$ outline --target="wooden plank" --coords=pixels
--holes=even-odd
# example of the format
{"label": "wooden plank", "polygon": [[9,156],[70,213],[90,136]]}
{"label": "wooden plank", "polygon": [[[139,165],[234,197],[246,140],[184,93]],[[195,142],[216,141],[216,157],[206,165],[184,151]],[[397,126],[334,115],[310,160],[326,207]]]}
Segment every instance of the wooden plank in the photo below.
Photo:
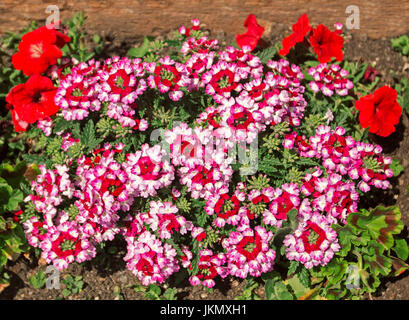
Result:
{"label": "wooden plank", "polygon": [[347,15],[345,11],[347,6],[351,4],[357,5],[360,10],[360,29],[352,32],[365,34],[372,38],[378,38],[395,36],[408,32],[409,28],[409,0],[357,0],[353,1],[317,0],[182,0],[175,1],[152,0],[0,0],[0,33],[8,31],[16,31],[22,28],[31,20],[36,20],[43,23],[47,16],[45,9],[48,4],[55,4],[59,6],[62,20],[71,17],[74,12],[84,10],[89,18],[87,29],[101,33],[109,32],[124,39],[149,34],[158,35],[178,27],[183,24],[189,26],[191,18],[198,18],[208,27],[217,32],[224,31],[230,36],[244,31],[242,24],[248,14],[254,13],[268,32],[273,22],[290,26],[303,13],[307,13],[310,18],[312,24],[322,23],[330,27],[336,22],[345,23]]}

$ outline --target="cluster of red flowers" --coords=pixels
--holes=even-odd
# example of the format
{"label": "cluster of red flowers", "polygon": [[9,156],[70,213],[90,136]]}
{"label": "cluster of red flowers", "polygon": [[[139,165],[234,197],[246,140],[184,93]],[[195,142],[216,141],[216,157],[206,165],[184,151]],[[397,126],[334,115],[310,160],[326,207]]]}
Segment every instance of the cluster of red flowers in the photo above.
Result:
{"label": "cluster of red flowers", "polygon": [[54,102],[54,98],[56,93],[56,88],[48,77],[40,76],[51,66],[55,65],[62,56],[61,48],[70,41],[69,37],[55,30],[54,25],[47,25],[28,33],[23,36],[18,48],[18,52],[13,55],[12,62],[15,69],[22,70],[25,75],[29,76],[27,82],[18,85],[13,88],[6,97],[7,107],[11,111],[13,122],[15,127],[15,131],[26,131],[28,125],[37,121],[45,119],[57,112],[59,108]]}
{"label": "cluster of red flowers", "polygon": [[316,54],[320,63],[329,63],[334,56],[337,61],[343,61],[343,47],[344,39],[340,34],[342,28],[338,28],[333,32],[323,25],[318,25],[316,28],[312,29],[309,23],[309,20],[306,14],[301,15],[296,24],[292,25],[292,34],[289,36],[283,39],[282,43],[283,47],[279,52],[279,54],[284,56],[288,54],[293,47],[298,43],[303,42],[309,32],[308,42]]}
{"label": "cluster of red flowers", "polygon": [[[342,25],[338,23],[335,26],[335,31],[331,31],[322,24],[313,29],[311,27],[307,15],[303,13],[292,27],[292,34],[282,40],[283,47],[279,52],[280,55],[286,56],[297,43],[305,42],[311,46],[316,54],[319,62],[324,63],[330,62],[334,58],[338,61],[343,61],[343,48],[344,38],[340,35],[342,32]],[[369,128],[369,132],[384,137],[388,136],[395,131],[395,127],[399,122],[403,110],[397,101],[397,91],[388,86],[384,86],[373,93],[362,97],[355,103],[356,110],[360,111],[359,118],[360,123],[363,128]],[[373,81],[376,76],[380,73],[371,67],[367,67],[364,77],[367,81]],[[308,33],[310,34],[306,42]]]}

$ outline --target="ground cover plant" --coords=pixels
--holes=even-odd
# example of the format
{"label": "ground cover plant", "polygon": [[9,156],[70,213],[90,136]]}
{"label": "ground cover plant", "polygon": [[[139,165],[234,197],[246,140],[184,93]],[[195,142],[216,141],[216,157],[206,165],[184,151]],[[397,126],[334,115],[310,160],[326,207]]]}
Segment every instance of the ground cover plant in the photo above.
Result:
{"label": "ground cover plant", "polygon": [[[248,32],[236,36],[236,45],[223,47],[204,33],[196,19],[189,28],[183,26],[168,39],[158,41],[147,36],[142,45],[129,51],[127,57],[115,56],[100,62],[84,49],[78,29],[83,21],[79,14],[67,30],[57,30],[52,26],[44,26],[25,33],[12,55],[13,70],[21,79],[8,90],[6,100],[16,132],[25,134],[33,145],[28,152],[17,152],[23,162],[5,168],[9,173],[23,168],[25,178],[9,187],[5,178],[4,189],[10,197],[4,208],[17,230],[23,230],[29,246],[36,248],[44,261],[62,271],[71,264],[94,260],[104,249],[105,244],[120,238],[126,242],[125,266],[143,283],[137,289],[154,299],[161,299],[162,292],[159,287],[170,280],[187,278],[191,285],[213,288],[218,280],[233,277],[249,280],[241,299],[257,299],[253,292],[255,280],[264,282],[266,299],[354,299],[375,293],[383,277],[400,275],[407,269],[408,245],[399,235],[403,229],[399,207],[365,206],[376,190],[388,190],[392,178],[402,170],[398,162],[384,155],[380,146],[373,142],[373,136],[386,137],[396,131],[405,101],[400,88],[382,87],[375,90],[377,76],[370,77],[367,66],[343,61],[343,25],[336,23],[332,31],[324,25],[310,26],[307,15],[302,15],[292,29],[293,33],[274,47],[263,48],[259,41],[264,31],[252,14],[243,22]],[[80,292],[83,284],[81,278],[65,278],[65,297]],[[40,275],[32,279],[36,286],[43,286],[44,278]],[[175,298],[171,288],[163,292],[164,299]],[[25,243],[22,239],[14,248],[17,253]]]}

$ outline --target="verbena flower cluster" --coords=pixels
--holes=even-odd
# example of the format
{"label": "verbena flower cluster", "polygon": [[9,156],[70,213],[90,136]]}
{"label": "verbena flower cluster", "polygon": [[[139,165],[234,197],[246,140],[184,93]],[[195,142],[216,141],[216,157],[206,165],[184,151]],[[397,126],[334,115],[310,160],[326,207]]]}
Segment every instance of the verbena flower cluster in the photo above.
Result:
{"label": "verbena flower cluster", "polygon": [[[30,245],[40,248],[43,259],[60,269],[67,268],[71,263],[92,260],[96,255],[99,244],[121,235],[127,243],[126,266],[145,284],[161,283],[183,268],[188,269],[190,284],[214,287],[216,277],[257,277],[274,269],[277,257],[282,254],[289,260],[297,260],[307,268],[326,265],[341,248],[331,224],[345,224],[348,215],[357,210],[360,198],[372,188],[386,189],[389,185],[391,159],[383,156],[381,147],[357,141],[346,134],[343,128],[320,125],[311,137],[299,133],[308,106],[304,93],[307,85],[300,67],[285,60],[262,62],[260,58],[251,52],[253,45],[238,49],[231,47],[220,49],[216,40],[190,35],[200,29],[200,22],[194,19],[192,28],[180,27],[179,32],[184,41],[180,51],[180,60],[166,56],[152,63],[138,59],[114,57],[101,63],[93,60],[72,65],[69,72],[56,72],[58,85],[54,100],[59,113],[48,112],[37,124],[46,136],[54,135],[61,138],[60,148],[67,156],[64,163],[51,168],[40,165],[41,172],[32,183],[32,193],[25,201],[34,203],[35,213],[23,224]],[[105,121],[107,129],[118,128],[127,129],[124,135],[137,136],[150,129],[150,119],[141,105],[152,103],[148,98],[153,95],[160,96],[171,104],[181,102],[186,98],[208,101],[192,123],[181,122],[164,130],[162,144],[145,142],[132,151],[120,141],[101,142],[90,152],[81,152],[81,140],[72,132],[56,131],[56,121],[63,118],[66,122]],[[258,184],[238,178],[237,160],[230,152],[235,147],[246,155],[261,133],[267,133],[281,125],[290,130],[281,136],[278,149],[316,162],[297,180],[275,185],[262,175]],[[314,79],[309,85],[314,92],[320,90],[326,95],[346,95],[352,86],[347,73],[336,65],[323,64],[309,70]],[[296,226],[278,244],[275,236],[294,219]],[[257,25],[249,19],[249,32],[241,36],[259,39]],[[311,42],[321,29],[317,27],[311,37]]]}

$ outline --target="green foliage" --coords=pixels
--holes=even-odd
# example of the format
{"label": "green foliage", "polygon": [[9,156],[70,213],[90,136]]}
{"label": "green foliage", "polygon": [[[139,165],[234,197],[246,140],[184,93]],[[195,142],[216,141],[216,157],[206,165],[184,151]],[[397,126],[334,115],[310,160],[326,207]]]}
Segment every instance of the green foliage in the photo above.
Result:
{"label": "green foliage", "polygon": [[265,282],[265,287],[264,285],[266,298],[268,300],[294,300],[294,296],[291,293],[289,289],[286,285],[281,278],[280,274],[274,271],[262,277]]}
{"label": "green foliage", "polygon": [[127,55],[133,58],[143,58],[149,51],[150,50],[152,37],[145,36],[143,43],[138,47],[130,48],[127,54]]}
{"label": "green foliage", "polygon": [[92,58],[97,54],[101,53],[104,46],[104,43],[99,35],[94,35],[92,39],[94,47],[91,51],[90,45],[86,39],[86,35],[84,31],[83,26],[87,18],[83,11],[74,14],[72,19],[65,21],[65,24],[68,28],[68,35],[71,39],[69,44],[62,48],[63,53],[72,57],[76,59],[81,62],[90,60]]}
{"label": "green foliage", "polygon": [[290,288],[290,289],[297,299],[301,299],[303,297],[310,291],[309,286],[310,285],[305,285],[305,284],[301,279],[300,275],[298,274],[297,274],[286,281],[286,283]]}
{"label": "green foliage", "polygon": [[[367,293],[374,293],[380,285],[380,278],[387,276],[397,276],[409,268],[404,261],[408,254],[408,247],[405,240],[395,238],[403,229],[399,207],[386,207],[379,206],[370,211],[364,210],[349,215],[345,226],[334,226],[338,234],[341,249],[327,265],[321,268],[315,268],[311,270],[313,284],[320,286],[320,294],[328,299],[353,298],[358,298]],[[392,255],[394,251],[397,256]]]}
{"label": "green foliage", "polygon": [[151,284],[152,285],[146,286],[148,287],[140,285],[134,286],[134,291],[137,292],[143,292],[145,296],[146,299],[155,300],[177,300],[176,293],[177,295],[177,289],[175,288],[167,288],[163,291],[159,286]]}
{"label": "green foliage", "polygon": [[47,277],[44,271],[40,270],[39,272],[34,275],[33,275],[29,278],[29,282],[32,287],[36,289],[41,289],[45,284],[47,280]]}
{"label": "green foliage", "polygon": [[266,298],[269,300],[294,300],[294,298],[287,287],[281,280],[275,281],[272,279],[268,279],[265,286]]}
{"label": "green foliage", "polygon": [[[169,96],[151,92],[138,98],[137,114],[148,121],[149,127],[146,132],[140,133],[131,128],[121,126],[118,121],[106,117],[107,105],[102,103],[102,113],[91,112],[87,119],[79,121],[67,121],[57,115],[51,136],[47,137],[35,126],[24,134],[9,133],[0,140],[0,147],[8,145],[8,154],[19,155],[25,152],[23,157],[26,161],[14,167],[9,164],[0,164],[0,270],[7,262],[25,249],[26,244],[23,232],[20,226],[4,215],[16,210],[30,189],[23,177],[28,163],[35,164],[45,164],[48,168],[75,160],[84,155],[90,156],[95,148],[104,143],[125,143],[124,152],[114,157],[120,163],[124,161],[126,153],[138,150],[153,130],[173,127],[177,121],[192,122],[205,108],[214,104],[212,98],[202,94],[198,91],[186,92],[179,101],[171,101]],[[334,226],[339,236],[341,249],[327,266],[307,270],[300,262],[286,260],[285,248],[282,244],[284,237],[298,227],[297,210],[291,210],[280,228],[266,227],[275,234],[270,244],[276,251],[276,270],[263,275],[266,298],[273,300],[354,298],[377,291],[381,277],[400,274],[409,267],[405,262],[409,254],[408,245],[404,239],[394,239],[402,230],[403,226],[399,209],[378,207],[371,211],[363,210],[348,217],[348,224],[344,226]],[[304,81],[307,90],[305,97],[308,103],[304,120],[296,129],[298,134],[307,137],[313,135],[318,126],[327,124],[334,128],[342,125],[352,137],[362,141],[367,141],[367,131],[360,128],[354,102],[361,95],[370,93],[376,86],[379,79],[367,84],[363,79],[367,64],[346,62],[342,65],[349,73],[354,85],[354,94],[343,97],[336,95],[329,97],[311,92]],[[295,150],[283,149],[283,138],[290,130],[287,122],[268,127],[260,136],[258,152],[258,176],[233,178],[238,181],[246,181],[249,189],[260,190],[269,186],[278,187],[287,182],[301,183],[302,179],[311,168],[320,165],[314,159],[300,157]],[[201,242],[193,240],[190,247],[193,254],[192,268],[179,273],[180,277],[196,274],[198,269],[199,250],[209,247],[218,248],[222,236],[227,236],[233,227],[229,226],[221,230],[210,226],[211,219],[203,209],[206,201],[188,198],[186,188],[181,188],[182,195],[175,201],[180,213],[206,231],[206,238]],[[80,61],[87,61],[100,53],[103,46],[102,38],[96,35],[92,38],[95,46],[91,51],[83,26],[86,20],[84,13],[77,13],[67,24],[72,42],[63,49],[66,56],[73,57]],[[148,62],[156,62],[164,53],[179,61],[185,61],[179,50],[184,38],[176,33],[171,39],[161,40],[146,36],[141,46],[129,49],[128,56]],[[177,288],[134,286],[135,292],[143,292],[146,298],[154,300],[176,300]],[[0,73],[0,99],[13,85],[26,81],[22,73],[6,67]],[[82,277],[69,275],[62,281],[66,287],[61,291],[64,297],[80,293],[84,285]],[[14,35],[3,39],[0,48],[0,58],[10,63],[10,54],[15,50],[21,35]],[[237,300],[260,299],[254,291],[261,285],[253,279],[247,279],[242,295]],[[407,78],[395,87],[399,95],[399,103],[407,110],[409,103],[409,88]],[[110,266],[112,255],[117,253],[116,248],[100,245],[101,253],[96,259],[106,267]],[[57,132],[72,133],[74,138],[80,140],[65,152],[61,149],[62,137]],[[277,46],[254,53],[265,63],[277,56]],[[41,271],[28,280],[34,288],[43,288],[46,275]],[[136,199],[132,209],[136,212],[146,212],[150,199]],[[71,220],[77,216],[79,210],[71,201],[63,202]],[[176,236],[166,240],[182,256],[180,239]],[[312,79],[306,72],[308,67],[317,65],[318,61],[308,61],[302,66],[306,82]],[[24,218],[36,213],[34,205],[29,202],[25,208]],[[404,170],[395,159],[391,166],[396,177]],[[158,192],[160,198],[173,202],[168,188]],[[261,215],[265,208],[249,205],[252,214]],[[117,285],[113,290],[116,297],[124,299],[120,289]],[[33,146],[26,152],[25,138],[31,139]],[[204,34],[200,31],[192,31],[191,36],[198,38]]]}
{"label": "green foliage", "polygon": [[65,284],[65,288],[62,291],[63,296],[66,297],[80,293],[83,289],[84,283],[82,276],[77,276],[67,275],[62,281],[63,284]]}
{"label": "green foliage", "polygon": [[273,46],[265,49],[254,54],[257,56],[258,56],[263,64],[266,64],[267,62],[275,57],[278,51],[278,50],[277,46]]}
{"label": "green foliage", "polygon": [[240,296],[236,296],[235,299],[236,300],[260,300],[260,297],[253,291],[256,289],[260,286],[260,284],[250,278],[245,280],[246,282],[242,293]]}
{"label": "green foliage", "polygon": [[205,224],[209,216],[207,214],[202,208],[203,208],[206,202],[204,200],[192,199],[192,206],[195,213],[195,215],[196,221],[198,226],[203,227]]}
{"label": "green foliage", "polygon": [[397,100],[402,109],[408,113],[409,113],[409,81],[407,78],[403,77],[400,82],[395,85],[395,88],[397,92],[398,96]]}
{"label": "green foliage", "polygon": [[103,140],[103,138],[96,139],[95,134],[94,124],[92,120],[89,120],[84,127],[80,136],[80,140],[81,142],[89,152],[90,152],[100,144]]}
{"label": "green foliage", "polygon": [[399,160],[395,159],[393,159],[392,164],[391,163],[390,168],[393,172],[394,177],[396,177],[400,175],[403,171],[404,169],[402,165],[400,164]]}
{"label": "green foliage", "polygon": [[[165,41],[157,39],[151,36],[145,36],[144,40],[138,47],[134,47],[128,50],[127,55],[132,58],[140,58],[147,62],[157,62],[161,56],[161,53],[165,50],[167,51],[167,55],[169,55],[172,59],[179,56],[179,52],[183,41],[178,34],[174,34],[173,38],[165,40]],[[202,32],[198,31],[199,32],[192,32],[191,36],[196,37],[200,37]]]}
{"label": "green foliage", "polygon": [[[21,225],[15,222],[10,218],[6,218],[4,215],[4,211],[2,212],[4,205],[0,212],[0,282],[4,283],[7,279],[7,275],[3,273],[3,269],[6,265],[9,260],[14,260],[22,253],[28,250],[28,245]],[[18,203],[16,199],[13,198],[11,207],[15,207],[15,203]],[[6,196],[7,198],[7,194],[2,194],[1,197]],[[11,194],[16,193],[11,190],[10,192]],[[0,199],[4,202],[3,198]]]}
{"label": "green foliage", "polygon": [[391,39],[391,43],[393,48],[397,51],[403,55],[408,56],[409,56],[409,39],[408,35],[403,35],[399,37]]}
{"label": "green foliage", "polygon": [[391,248],[396,254],[398,258],[404,261],[405,261],[408,259],[409,255],[408,245],[405,239],[396,239],[395,241],[395,245]]}
{"label": "green foliage", "polygon": [[0,164],[0,276],[4,281],[3,269],[8,260],[15,260],[20,254],[28,249],[28,247],[22,227],[12,219],[12,213],[18,209],[20,204],[23,200],[23,192],[18,187],[22,184],[27,183],[22,173],[25,171],[26,167],[25,163],[20,163],[14,167],[6,163]]}

